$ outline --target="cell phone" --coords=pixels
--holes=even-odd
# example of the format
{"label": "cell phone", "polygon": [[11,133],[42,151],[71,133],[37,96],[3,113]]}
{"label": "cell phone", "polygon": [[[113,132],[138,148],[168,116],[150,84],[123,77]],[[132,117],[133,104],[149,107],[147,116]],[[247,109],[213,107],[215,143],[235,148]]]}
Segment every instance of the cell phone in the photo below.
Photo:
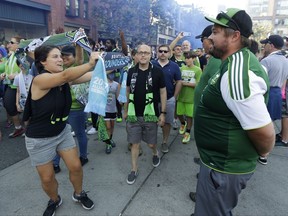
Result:
{"label": "cell phone", "polygon": [[191,32],[183,32],[183,36],[187,36],[190,37],[192,35]]}

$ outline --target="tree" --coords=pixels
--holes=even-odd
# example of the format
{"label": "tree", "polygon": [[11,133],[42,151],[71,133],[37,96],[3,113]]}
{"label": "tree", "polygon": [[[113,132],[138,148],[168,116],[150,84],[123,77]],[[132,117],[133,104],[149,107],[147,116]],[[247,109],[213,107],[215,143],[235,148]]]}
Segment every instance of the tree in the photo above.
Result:
{"label": "tree", "polygon": [[266,38],[272,33],[273,29],[273,27],[271,23],[269,22],[257,22],[253,23],[253,30],[254,34],[252,35],[253,39],[259,42],[261,40]]}

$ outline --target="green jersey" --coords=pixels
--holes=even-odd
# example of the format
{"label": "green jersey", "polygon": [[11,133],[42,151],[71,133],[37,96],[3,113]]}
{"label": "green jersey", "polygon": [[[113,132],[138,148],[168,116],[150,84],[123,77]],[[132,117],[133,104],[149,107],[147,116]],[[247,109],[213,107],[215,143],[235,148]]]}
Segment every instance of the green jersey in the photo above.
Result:
{"label": "green jersey", "polygon": [[[197,85],[197,84],[199,81],[202,74],[202,72],[201,68],[194,65],[191,68],[185,65],[180,68],[181,72],[181,76],[183,81],[185,82],[194,83]],[[177,101],[183,102],[185,103],[189,103],[193,104],[194,102],[194,94],[195,88],[188,86],[182,86],[180,93],[179,93]]]}
{"label": "green jersey", "polygon": [[204,69],[201,78],[199,82],[196,86],[194,93],[194,112],[199,103],[202,92],[208,83],[208,81],[219,69],[221,64],[221,60],[213,57],[211,57],[208,62],[208,63]]}
{"label": "green jersey", "polygon": [[253,172],[256,166],[256,162],[258,155],[252,143],[247,134],[246,130],[260,128],[272,122],[266,107],[269,91],[269,80],[267,74],[256,58],[247,48],[243,48],[230,56],[222,62],[219,70],[209,79],[208,84],[203,91],[201,98],[194,117],[194,130],[195,138],[201,161],[210,168],[224,173],[237,174],[243,174]]}

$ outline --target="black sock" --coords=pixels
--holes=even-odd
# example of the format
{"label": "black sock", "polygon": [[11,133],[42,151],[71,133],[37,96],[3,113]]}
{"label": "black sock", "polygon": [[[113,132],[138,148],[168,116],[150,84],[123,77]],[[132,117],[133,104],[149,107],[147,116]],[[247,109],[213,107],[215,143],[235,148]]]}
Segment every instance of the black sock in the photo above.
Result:
{"label": "black sock", "polygon": [[186,132],[190,134],[191,129],[186,129]]}
{"label": "black sock", "polygon": [[180,123],[183,125],[185,125],[185,121]]}

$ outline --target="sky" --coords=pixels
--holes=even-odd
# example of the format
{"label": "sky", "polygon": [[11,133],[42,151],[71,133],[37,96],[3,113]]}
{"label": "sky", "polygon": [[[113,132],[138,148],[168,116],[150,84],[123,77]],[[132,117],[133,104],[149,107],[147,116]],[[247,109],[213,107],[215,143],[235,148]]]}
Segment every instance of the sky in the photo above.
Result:
{"label": "sky", "polygon": [[232,7],[242,9],[246,9],[248,1],[249,0],[175,0],[181,5],[186,4],[190,5],[193,3],[195,7],[202,7],[202,11],[204,11],[205,15],[214,16],[216,16],[219,11],[218,9],[220,5],[224,6],[220,9],[223,10],[223,7],[226,8]]}

